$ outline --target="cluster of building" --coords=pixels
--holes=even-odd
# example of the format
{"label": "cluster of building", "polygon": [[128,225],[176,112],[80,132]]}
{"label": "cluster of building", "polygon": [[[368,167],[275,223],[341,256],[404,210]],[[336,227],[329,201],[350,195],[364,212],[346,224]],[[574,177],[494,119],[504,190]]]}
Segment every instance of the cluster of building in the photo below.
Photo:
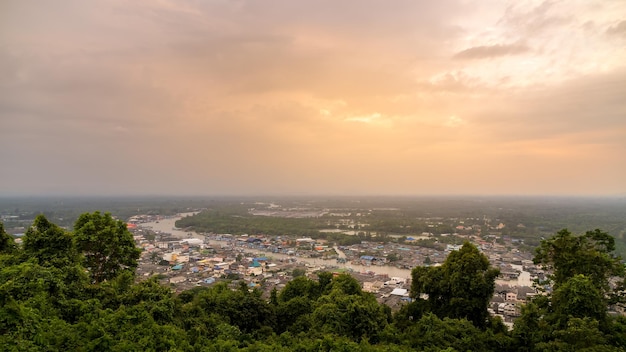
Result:
{"label": "cluster of building", "polygon": [[[181,291],[200,286],[209,286],[219,282],[227,282],[237,288],[243,282],[251,288],[258,288],[268,296],[272,289],[281,289],[295,276],[308,275],[314,279],[316,271],[348,272],[362,283],[363,290],[374,294],[380,302],[388,305],[395,309],[410,301],[410,269],[419,265],[438,265],[444,261],[450,251],[458,250],[461,246],[452,244],[443,247],[421,247],[409,239],[403,243],[393,242],[383,243],[363,241],[355,245],[336,247],[322,240],[284,236],[213,234],[179,233],[175,236],[165,232],[155,231],[142,225],[147,221],[159,221],[153,218],[138,217],[130,228],[138,244],[143,250],[138,271],[139,277],[157,276],[163,284],[171,286],[173,290]],[[541,272],[532,265],[530,253],[510,249],[510,243],[501,244],[468,235],[467,240],[473,242],[490,260],[492,264],[500,268],[503,276],[498,282],[490,311],[510,321],[519,315],[520,304],[536,292],[531,287],[517,286],[517,280],[522,272]]]}

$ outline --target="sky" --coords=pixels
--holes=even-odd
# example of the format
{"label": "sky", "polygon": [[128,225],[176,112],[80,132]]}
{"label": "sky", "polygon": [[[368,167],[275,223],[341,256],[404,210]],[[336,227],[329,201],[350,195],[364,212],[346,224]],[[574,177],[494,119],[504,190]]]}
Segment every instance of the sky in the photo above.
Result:
{"label": "sky", "polygon": [[552,195],[609,196],[626,194],[626,0],[521,1],[487,0],[390,1],[362,0],[222,0],[50,1],[4,0],[0,4],[0,195]]}

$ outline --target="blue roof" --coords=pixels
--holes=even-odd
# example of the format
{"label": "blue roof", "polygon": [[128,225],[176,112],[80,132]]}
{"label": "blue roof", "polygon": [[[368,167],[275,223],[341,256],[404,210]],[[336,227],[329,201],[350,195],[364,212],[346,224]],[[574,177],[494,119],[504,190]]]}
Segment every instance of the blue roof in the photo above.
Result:
{"label": "blue roof", "polygon": [[374,259],[374,257],[372,256],[361,256],[360,259],[366,260],[370,261]]}
{"label": "blue roof", "polygon": [[172,270],[180,270],[184,267],[183,266],[182,264],[178,264],[174,266],[173,265]]}

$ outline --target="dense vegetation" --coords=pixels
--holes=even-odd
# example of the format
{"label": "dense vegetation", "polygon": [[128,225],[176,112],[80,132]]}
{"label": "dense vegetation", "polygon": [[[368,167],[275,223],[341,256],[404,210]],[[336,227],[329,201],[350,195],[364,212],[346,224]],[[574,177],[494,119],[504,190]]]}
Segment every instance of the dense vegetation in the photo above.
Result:
{"label": "dense vegetation", "polygon": [[[106,214],[95,213],[82,215],[70,233],[39,215],[18,247],[0,225],[0,350],[11,351],[238,351],[586,351],[623,351],[626,347],[626,318],[608,316],[607,306],[624,300],[624,268],[619,258],[613,257],[614,239],[601,231],[592,231],[579,236],[563,231],[540,243],[535,260],[553,272],[543,284],[550,292],[526,305],[513,330],[509,332],[499,319],[490,317],[486,311],[497,270],[490,267],[486,257],[469,243],[450,255],[440,268],[414,268],[411,295],[415,299],[394,314],[371,295],[362,291],[359,283],[350,276],[319,272],[314,280],[304,276],[295,278],[280,291],[274,291],[266,300],[258,290],[248,288],[243,282],[236,285],[223,283],[208,287],[199,287],[177,295],[154,278],[141,282],[135,282],[136,251],[128,241],[130,235],[123,225]],[[103,247],[93,244],[107,237],[112,239]]]}
{"label": "dense vegetation", "polygon": [[180,228],[192,227],[196,230],[219,233],[246,234],[256,234],[261,233],[276,236],[291,234],[298,234],[302,236],[315,236],[319,235],[318,230],[329,227],[324,222],[314,218],[286,218],[262,216],[253,216],[247,213],[247,209],[243,209],[238,207],[220,207],[220,208],[206,210],[194,216],[184,217],[176,222],[176,226]]}

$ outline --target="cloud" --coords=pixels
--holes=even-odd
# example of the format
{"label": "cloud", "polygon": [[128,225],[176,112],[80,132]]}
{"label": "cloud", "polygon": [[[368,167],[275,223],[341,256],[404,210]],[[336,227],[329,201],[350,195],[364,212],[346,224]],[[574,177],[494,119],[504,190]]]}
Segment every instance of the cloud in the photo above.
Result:
{"label": "cloud", "polygon": [[466,49],[454,54],[453,58],[456,59],[468,60],[492,58],[496,57],[523,54],[531,50],[529,47],[523,44],[514,43],[516,44],[501,44],[486,46],[479,46]]}
{"label": "cloud", "polygon": [[449,127],[454,128],[465,125],[466,123],[464,120],[454,115],[451,115],[447,120],[445,124],[445,126]]}
{"label": "cloud", "polygon": [[473,117],[484,133],[497,143],[508,141],[523,141],[532,142],[570,138],[569,143],[580,145],[587,143],[606,145],[609,150],[623,149],[626,145],[620,136],[626,129],[626,121],[623,117],[626,110],[626,105],[619,87],[626,86],[626,70],[622,70],[586,77],[582,77],[551,89],[538,88],[508,96],[501,94],[492,98],[490,106],[481,108]]}
{"label": "cloud", "polygon": [[607,30],[607,34],[612,35],[621,36],[625,36],[626,34],[626,20],[622,20],[622,21],[613,26],[609,27]]}
{"label": "cloud", "polygon": [[547,1],[512,2],[506,9],[498,22],[499,25],[506,27],[512,30],[518,31],[518,35],[527,36],[527,37],[538,36],[572,22],[577,16],[576,12],[578,9],[571,7],[557,1],[545,0]]}
{"label": "cloud", "polygon": [[[76,1],[34,5],[23,1],[9,1],[0,29],[0,159],[11,172],[0,187],[0,192],[130,193],[339,193],[502,192],[512,189],[540,192],[541,174],[513,188],[496,179],[500,169],[519,171],[537,169],[563,176],[566,164],[592,162],[610,175],[626,170],[615,150],[624,151],[623,98],[625,50],[611,31],[620,32],[626,8],[621,2],[574,3],[500,2],[473,3],[451,0],[428,2],[405,0],[389,3],[378,1],[229,1],[185,2],[164,0],[128,2],[110,0],[94,4]],[[426,166],[433,170],[461,169],[474,176],[464,179],[422,172]],[[618,180],[603,182],[602,190],[619,188]],[[584,171],[576,179],[593,178],[591,171]],[[587,155],[595,153],[604,157],[591,160]]]}

